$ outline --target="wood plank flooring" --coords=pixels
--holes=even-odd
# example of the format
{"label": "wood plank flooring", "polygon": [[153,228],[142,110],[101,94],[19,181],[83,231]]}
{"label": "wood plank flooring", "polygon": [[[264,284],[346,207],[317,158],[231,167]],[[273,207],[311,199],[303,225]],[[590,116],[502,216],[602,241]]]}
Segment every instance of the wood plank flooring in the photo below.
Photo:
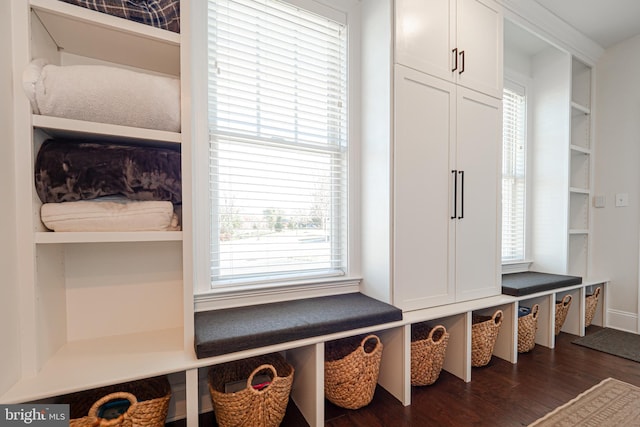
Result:
{"label": "wood plank flooring", "polygon": [[[443,371],[434,386],[412,387],[412,405],[404,407],[384,390],[379,388],[372,403],[368,407],[355,411],[345,411],[327,403],[326,414],[326,426],[343,427],[450,426],[454,427],[467,426],[525,426],[570,400],[607,377],[613,377],[640,386],[640,363],[635,362],[572,344],[576,336],[560,333],[557,339],[555,350],[537,345],[531,352],[519,355],[516,365],[493,356],[489,366],[472,369],[472,380],[469,384]],[[586,333],[594,333],[599,328],[591,325]]]}
{"label": "wood plank flooring", "polygon": [[[358,410],[346,410],[335,406],[327,401],[325,411],[326,427],[395,427],[404,426],[417,427],[430,426],[447,427],[487,426],[496,427],[525,426],[578,395],[607,377],[613,377],[640,386],[640,363],[585,348],[571,343],[577,336],[561,333],[557,338],[555,350],[537,345],[530,353],[520,354],[516,365],[493,356],[488,366],[472,369],[472,380],[469,384],[444,371],[434,385],[412,388],[412,405],[405,407],[382,388],[378,388],[371,404]],[[296,406],[290,404],[282,426],[287,427],[302,427],[307,425]],[[201,415],[200,426],[215,426],[214,416],[210,413]],[[592,333],[598,330],[598,326],[590,326],[586,333]]]}

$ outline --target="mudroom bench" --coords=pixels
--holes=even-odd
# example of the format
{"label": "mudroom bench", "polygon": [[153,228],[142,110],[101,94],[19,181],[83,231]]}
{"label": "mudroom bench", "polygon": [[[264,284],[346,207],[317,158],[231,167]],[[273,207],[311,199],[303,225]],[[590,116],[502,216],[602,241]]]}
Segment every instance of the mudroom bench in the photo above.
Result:
{"label": "mudroom bench", "polygon": [[535,343],[551,348],[555,348],[555,305],[567,295],[571,295],[572,299],[571,305],[561,331],[580,336],[585,336],[585,297],[591,295],[598,286],[602,288],[596,311],[592,323],[599,326],[606,326],[606,305],[608,286],[608,280],[586,279],[576,276],[560,275],[536,272],[504,274],[502,279],[503,289],[503,294],[509,294],[517,301],[518,307],[522,306],[529,307],[538,304],[540,308]]}
{"label": "mudroom bench", "polygon": [[[494,349],[494,356],[517,364],[518,307],[539,304],[540,308],[536,344],[552,348],[555,344],[555,303],[565,295],[572,294],[573,302],[562,330],[580,336],[584,335],[585,296],[598,286],[604,287],[593,324],[605,326],[606,280],[586,281],[541,275],[521,275],[506,279],[530,280],[530,287],[521,287],[519,295],[502,295],[407,312],[359,293],[354,293],[195,313],[195,352],[198,360],[195,364],[202,371],[192,379],[202,378],[206,368],[224,362],[272,352],[285,352],[286,358],[295,368],[294,384],[290,396],[311,427],[324,425],[324,344],[329,341],[350,336],[373,333],[379,336],[384,347],[378,383],[406,406],[411,404],[410,365],[411,324],[426,322],[433,326],[440,324],[446,327],[450,337],[443,369],[467,382],[472,380],[471,355],[471,327],[473,314],[489,315],[502,309],[504,319]],[[199,411],[211,409],[200,406]]]}
{"label": "mudroom bench", "polygon": [[263,347],[293,341],[401,321],[402,310],[359,293],[344,294],[225,309],[200,312],[195,313],[195,346],[196,354],[199,359]]}
{"label": "mudroom bench", "polygon": [[[195,351],[199,367],[204,368],[220,363],[273,352],[286,352],[286,359],[295,369],[294,382],[290,396],[311,427],[324,425],[324,343],[336,339],[363,334],[376,333],[385,345],[383,361],[380,369],[379,384],[404,402],[401,392],[403,380],[396,366],[401,366],[403,355],[402,339],[403,315],[400,309],[357,292],[345,294],[201,312],[195,313]],[[201,407],[201,412],[209,409]],[[202,379],[203,371],[198,376]]]}

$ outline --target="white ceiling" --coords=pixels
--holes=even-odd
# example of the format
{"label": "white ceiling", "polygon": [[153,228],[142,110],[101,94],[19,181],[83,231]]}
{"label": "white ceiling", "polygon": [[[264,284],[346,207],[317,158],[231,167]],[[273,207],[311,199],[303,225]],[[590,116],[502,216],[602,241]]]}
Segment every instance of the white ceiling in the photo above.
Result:
{"label": "white ceiling", "polygon": [[539,4],[547,9],[605,49],[611,46],[636,35],[640,34],[640,0],[536,0]]}

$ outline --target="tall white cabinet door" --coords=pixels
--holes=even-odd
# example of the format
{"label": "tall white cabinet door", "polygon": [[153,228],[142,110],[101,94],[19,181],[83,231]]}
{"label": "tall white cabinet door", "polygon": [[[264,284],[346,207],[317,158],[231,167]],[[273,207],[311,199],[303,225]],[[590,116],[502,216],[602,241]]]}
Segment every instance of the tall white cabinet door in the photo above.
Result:
{"label": "tall white cabinet door", "polygon": [[394,169],[394,279],[393,287],[394,304],[405,311],[453,302],[454,298],[454,222],[451,218],[451,206],[453,202],[451,184],[453,180],[450,166],[455,138],[455,85],[408,68],[395,65],[395,124]]}
{"label": "tall white cabinet door", "polygon": [[503,15],[502,8],[492,0],[458,0],[457,11],[457,44],[459,59],[457,78],[458,84],[471,88],[498,98],[502,98],[503,54]]}
{"label": "tall white cabinet door", "polygon": [[453,77],[452,69],[454,53],[451,52],[455,47],[456,21],[455,16],[456,0],[396,0],[395,5],[396,17],[395,36],[395,62],[426,73],[451,81]]}
{"label": "tall white cabinet door", "polygon": [[460,301],[496,295],[501,293],[500,268],[500,236],[501,212],[500,208],[501,164],[501,136],[502,104],[500,100],[458,86],[457,93],[457,138],[458,202],[456,229],[456,300]]}

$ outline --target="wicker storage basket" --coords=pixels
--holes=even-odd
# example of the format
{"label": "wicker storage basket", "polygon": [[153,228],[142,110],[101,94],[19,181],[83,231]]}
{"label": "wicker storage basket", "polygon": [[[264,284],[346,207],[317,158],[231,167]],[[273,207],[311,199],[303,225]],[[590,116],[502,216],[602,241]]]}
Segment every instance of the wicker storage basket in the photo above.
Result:
{"label": "wicker storage basket", "polygon": [[537,321],[539,313],[539,305],[535,304],[531,309],[529,314],[518,318],[518,344],[517,351],[520,353],[524,353],[532,350],[535,346],[535,339],[537,328]]}
{"label": "wicker storage basket", "polygon": [[593,320],[595,314],[599,296],[601,289],[600,287],[597,287],[593,293],[593,294],[585,296],[585,327],[590,326]]}
{"label": "wicker storage basket", "polygon": [[[165,376],[119,384],[72,394],[61,399],[65,402],[70,404],[70,427],[98,426],[103,427],[153,427],[165,425],[171,393],[171,388]],[[111,419],[101,418],[99,414],[102,406],[120,399],[129,400],[129,406],[126,411],[116,418]]]}
{"label": "wicker storage basket", "polygon": [[418,386],[431,385],[437,380],[441,371],[444,361],[449,335],[444,326],[440,325],[430,328],[426,323],[412,324],[411,353],[411,385]]}
{"label": "wicker storage basket", "polygon": [[566,319],[567,314],[572,302],[572,296],[568,294],[563,297],[562,301],[556,301],[555,316],[555,335],[558,335]]}
{"label": "wicker storage basket", "polygon": [[487,365],[490,362],[498,333],[503,320],[503,312],[498,310],[491,316],[473,315],[472,320],[472,358],[471,363],[472,367],[479,367]]}
{"label": "wicker storage basket", "polygon": [[324,364],[325,376],[325,397],[331,402],[338,406],[349,409],[357,409],[369,404],[373,398],[377,383],[383,347],[379,338],[375,335],[368,335],[360,340],[360,337],[353,337],[325,343],[325,360]]}
{"label": "wicker storage basket", "polygon": [[[262,356],[258,356],[213,366],[208,370],[209,389],[217,422],[220,427],[274,427],[279,425],[284,417],[288,403],[294,373],[294,369],[278,352]],[[270,378],[269,385],[259,390],[255,389],[252,385],[253,378],[260,373],[266,373]],[[225,392],[225,385],[238,381],[246,381],[244,388],[236,392]]]}

